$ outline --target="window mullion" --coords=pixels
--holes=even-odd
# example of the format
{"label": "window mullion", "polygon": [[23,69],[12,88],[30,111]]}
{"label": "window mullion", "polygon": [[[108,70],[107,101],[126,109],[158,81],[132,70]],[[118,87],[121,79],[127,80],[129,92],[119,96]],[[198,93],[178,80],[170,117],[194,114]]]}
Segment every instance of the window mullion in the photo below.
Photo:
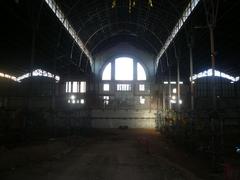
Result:
{"label": "window mullion", "polygon": [[137,80],[137,61],[135,59],[133,62],[133,80]]}
{"label": "window mullion", "polygon": [[114,81],[115,81],[115,61],[116,60],[112,61],[111,66],[111,80]]}

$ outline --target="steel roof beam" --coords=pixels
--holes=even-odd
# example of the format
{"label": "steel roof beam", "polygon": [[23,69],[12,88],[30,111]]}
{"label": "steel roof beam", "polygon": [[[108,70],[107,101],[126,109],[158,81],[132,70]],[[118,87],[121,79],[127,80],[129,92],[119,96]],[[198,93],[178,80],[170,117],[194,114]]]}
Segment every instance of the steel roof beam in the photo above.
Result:
{"label": "steel roof beam", "polygon": [[185,22],[194,10],[200,1],[201,0],[190,0],[190,2],[187,6],[182,15],[173,29],[170,35],[167,39],[157,56],[155,64],[155,71],[157,72],[158,65],[161,58],[167,49],[178,33]]}
{"label": "steel roof beam", "polygon": [[91,68],[93,64],[93,58],[91,54],[84,44],[80,37],[79,37],[77,33],[69,22],[64,14],[56,3],[55,0],[44,0],[51,9],[62,24],[64,27],[68,32],[79,47],[84,53],[86,55],[90,62]]}

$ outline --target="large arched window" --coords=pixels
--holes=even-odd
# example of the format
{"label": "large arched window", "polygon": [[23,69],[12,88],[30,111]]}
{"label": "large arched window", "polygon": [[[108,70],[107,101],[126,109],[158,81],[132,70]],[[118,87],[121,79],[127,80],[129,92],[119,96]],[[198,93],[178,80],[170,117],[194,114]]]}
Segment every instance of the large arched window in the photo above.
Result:
{"label": "large arched window", "polygon": [[143,67],[140,63],[137,63],[137,80],[146,80],[146,75],[145,71]]}
{"label": "large arched window", "polygon": [[[117,58],[112,62],[108,63],[105,67],[102,74],[102,80],[115,80],[120,81],[125,80],[123,81],[140,80],[146,80],[146,73],[143,67],[139,62],[135,62],[132,58],[126,57],[119,57],[121,58]],[[135,72],[137,76],[135,78],[134,76]],[[114,67],[114,71],[113,72],[112,67]],[[111,78],[114,77],[114,79]]]}
{"label": "large arched window", "polygon": [[115,80],[133,80],[133,59],[125,57],[123,57],[115,59]]}
{"label": "large arched window", "polygon": [[102,75],[102,80],[111,80],[111,63],[109,63],[105,68]]}
{"label": "large arched window", "polygon": [[[115,99],[111,97],[114,92],[121,92],[128,93],[137,92],[138,96],[137,97],[140,105],[144,105],[145,103],[145,99],[144,95],[148,90],[144,81],[147,79],[146,73],[144,67],[137,60],[127,57],[119,57],[108,63],[104,68],[102,72],[102,86],[101,91],[103,94],[102,98],[103,98],[104,105],[108,105],[113,100]],[[108,82],[110,81],[115,81],[113,82]]]}

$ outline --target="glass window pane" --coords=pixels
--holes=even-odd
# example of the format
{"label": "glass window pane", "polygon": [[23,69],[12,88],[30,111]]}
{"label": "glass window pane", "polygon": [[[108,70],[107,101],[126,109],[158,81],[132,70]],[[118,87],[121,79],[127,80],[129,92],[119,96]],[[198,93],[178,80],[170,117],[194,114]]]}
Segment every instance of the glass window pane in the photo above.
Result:
{"label": "glass window pane", "polygon": [[109,98],[110,100],[109,96],[103,96],[104,104],[107,105],[109,104]]}
{"label": "glass window pane", "polygon": [[104,84],[103,87],[103,91],[109,91],[110,89],[110,88],[109,84]]}
{"label": "glass window pane", "polygon": [[122,58],[117,58],[115,61],[115,79],[118,80],[133,80],[133,59],[125,57],[120,57]]}
{"label": "glass window pane", "polygon": [[102,75],[102,80],[111,80],[111,63],[109,63],[105,68]]}
{"label": "glass window pane", "polygon": [[86,82],[85,81],[81,81],[80,88],[80,93],[85,93],[86,91]]}
{"label": "glass window pane", "polygon": [[73,88],[72,92],[75,93],[79,92],[78,91],[78,83],[79,82],[75,81],[73,83]]}
{"label": "glass window pane", "polygon": [[71,86],[72,88],[71,82],[68,82],[68,92],[71,93],[72,91],[71,90]]}
{"label": "glass window pane", "polygon": [[117,91],[131,91],[132,89],[132,88],[131,84],[117,84]]}
{"label": "glass window pane", "polygon": [[140,104],[145,104],[145,98],[141,96],[140,97]]}
{"label": "glass window pane", "polygon": [[81,99],[80,102],[81,104],[85,104],[85,100],[83,99]]}
{"label": "glass window pane", "polygon": [[143,67],[140,63],[137,63],[137,80],[146,80],[146,75],[145,71]]}
{"label": "glass window pane", "polygon": [[145,85],[143,84],[139,84],[139,91],[145,91]]}
{"label": "glass window pane", "polygon": [[68,82],[64,83],[66,84],[65,88],[65,92],[68,93]]}

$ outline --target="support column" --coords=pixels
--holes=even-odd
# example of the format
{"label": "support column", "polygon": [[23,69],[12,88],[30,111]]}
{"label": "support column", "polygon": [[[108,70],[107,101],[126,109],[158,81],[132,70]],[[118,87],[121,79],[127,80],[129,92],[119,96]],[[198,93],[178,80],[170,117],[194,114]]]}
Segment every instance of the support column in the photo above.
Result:
{"label": "support column", "polygon": [[216,94],[215,79],[215,53],[214,38],[214,30],[213,25],[209,25],[210,36],[211,48],[211,58],[212,74],[212,100],[213,108],[215,111],[216,107]]}
{"label": "support column", "polygon": [[215,52],[214,35],[214,29],[216,25],[217,15],[218,15],[219,1],[207,0],[209,1],[205,0],[203,2],[205,10],[206,17],[207,23],[209,30],[210,36],[211,54],[211,58],[212,76],[212,84],[211,82],[212,88],[212,103],[213,109],[215,112],[216,108],[216,99],[215,74]]}
{"label": "support column", "polygon": [[180,111],[180,102],[179,104],[180,100],[180,73],[179,60],[178,56],[176,56],[177,60],[177,104],[178,114]]}
{"label": "support column", "polygon": [[165,86],[163,85],[162,99],[162,109],[165,113],[165,107],[166,97],[165,90]]}
{"label": "support column", "polygon": [[111,63],[111,81],[115,81],[115,58]]}
{"label": "support column", "polygon": [[194,111],[194,92],[193,81],[192,76],[193,78],[193,61],[192,46],[192,37],[190,37],[189,47],[189,51],[190,59],[189,57],[190,61],[190,87],[191,103],[191,111]]}
{"label": "support column", "polygon": [[138,90],[138,85],[137,81],[138,83],[137,78],[137,61],[135,60],[133,60],[133,82],[132,87],[133,85],[133,95],[135,95],[135,94]]}
{"label": "support column", "polygon": [[171,96],[172,92],[171,87],[171,71],[169,66],[168,82],[168,97],[169,107],[170,111],[172,108],[170,100],[171,100]]}

